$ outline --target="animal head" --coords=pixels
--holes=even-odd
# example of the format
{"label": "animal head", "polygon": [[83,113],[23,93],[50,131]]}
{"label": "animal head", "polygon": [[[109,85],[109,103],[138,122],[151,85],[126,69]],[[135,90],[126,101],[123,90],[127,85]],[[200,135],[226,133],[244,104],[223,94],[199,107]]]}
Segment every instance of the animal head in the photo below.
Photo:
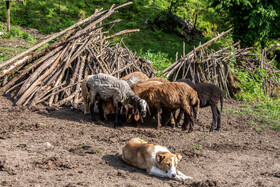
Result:
{"label": "animal head", "polygon": [[140,113],[140,117],[143,118],[141,117],[146,117],[146,112],[150,113],[149,107],[146,101],[145,100],[140,98],[140,97],[136,95],[137,96],[133,96],[132,98],[134,110],[134,115],[139,115],[139,111]]}
{"label": "animal head", "polygon": [[182,158],[182,157],[179,153],[175,154],[168,152],[158,152],[156,155],[157,168],[158,166],[159,168],[167,173],[168,177],[173,178],[177,176],[176,168],[179,162]]}
{"label": "animal head", "polygon": [[139,112],[138,111],[136,115],[135,112],[134,106],[130,105],[125,105],[126,115],[126,119],[127,123],[130,123],[134,117],[135,122],[136,120],[137,122],[140,118]]}
{"label": "animal head", "polygon": [[126,80],[130,87],[131,85],[132,87],[132,85],[137,83],[141,80],[139,78],[135,76],[131,76],[130,78]]}

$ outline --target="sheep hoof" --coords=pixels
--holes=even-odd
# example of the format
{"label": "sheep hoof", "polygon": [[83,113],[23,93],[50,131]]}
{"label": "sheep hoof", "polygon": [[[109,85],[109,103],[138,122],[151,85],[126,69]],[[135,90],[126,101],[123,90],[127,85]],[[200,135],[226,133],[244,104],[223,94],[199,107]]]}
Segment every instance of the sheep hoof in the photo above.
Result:
{"label": "sheep hoof", "polygon": [[188,132],[189,133],[193,132],[193,130],[191,129],[189,129]]}
{"label": "sheep hoof", "polygon": [[219,131],[221,129],[217,127],[215,130]]}

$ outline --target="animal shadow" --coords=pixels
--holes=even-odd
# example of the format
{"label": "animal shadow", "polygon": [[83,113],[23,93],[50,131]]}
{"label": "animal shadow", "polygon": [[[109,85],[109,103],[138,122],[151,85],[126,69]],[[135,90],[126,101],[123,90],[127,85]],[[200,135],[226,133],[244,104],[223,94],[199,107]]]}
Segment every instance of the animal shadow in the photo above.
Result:
{"label": "animal shadow", "polygon": [[107,154],[102,157],[102,160],[104,160],[106,164],[107,164],[112,167],[118,170],[121,170],[127,173],[141,173],[145,175],[147,175],[146,171],[141,169],[139,169],[129,165],[122,160],[121,155],[117,154],[113,155],[111,154]]}

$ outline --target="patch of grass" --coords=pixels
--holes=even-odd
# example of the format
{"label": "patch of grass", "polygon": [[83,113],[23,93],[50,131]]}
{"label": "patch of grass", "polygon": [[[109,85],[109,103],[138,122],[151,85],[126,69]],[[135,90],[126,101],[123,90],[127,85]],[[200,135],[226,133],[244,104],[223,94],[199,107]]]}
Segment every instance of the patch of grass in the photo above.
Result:
{"label": "patch of grass", "polygon": [[204,131],[203,136],[209,136],[209,132],[205,132]]}
{"label": "patch of grass", "polygon": [[280,130],[280,124],[279,120],[280,112],[280,99],[272,99],[267,97],[261,101],[255,102],[257,104],[251,105],[246,104],[241,106],[241,109],[225,109],[224,111],[227,113],[231,114],[248,115],[252,116],[253,120],[249,121],[248,124],[256,126],[256,130],[259,132],[266,130],[270,128],[276,130]]}
{"label": "patch of grass", "polygon": [[258,124],[254,121],[250,121],[249,120],[248,125],[253,125],[254,126]]}
{"label": "patch of grass", "polygon": [[4,47],[0,47],[0,51],[6,51],[13,52],[24,51],[27,49],[19,48],[14,48]]}
{"label": "patch of grass", "polygon": [[185,139],[187,137],[184,135],[179,136],[183,139]]}
{"label": "patch of grass", "polygon": [[264,124],[265,125],[261,125],[257,127],[256,128],[257,133],[258,132],[267,131],[268,129],[268,125]]}
{"label": "patch of grass", "polygon": [[235,109],[223,109],[223,112],[231,114],[242,114],[240,115],[245,114],[245,112],[241,110]]}
{"label": "patch of grass", "polygon": [[163,73],[160,71],[166,68],[170,65],[172,64],[172,58],[169,58],[167,53],[158,52],[150,50],[149,50],[145,52],[144,53],[141,49],[138,56],[139,56],[151,61],[152,63],[153,68],[156,72],[156,76],[159,77],[164,77]]}
{"label": "patch of grass", "polygon": [[47,129],[47,125],[43,123],[41,124],[41,128],[45,129],[46,127]]}
{"label": "patch of grass", "polygon": [[34,43],[38,40],[32,36],[27,32],[21,30],[20,27],[14,26],[11,27],[10,32],[6,32],[6,26],[2,25],[0,25],[0,31],[3,32],[1,36],[1,37],[6,38],[15,38],[23,40],[30,43]]}
{"label": "patch of grass", "polygon": [[144,139],[144,137],[140,136],[138,136],[135,138]]}
{"label": "patch of grass", "polygon": [[193,149],[194,150],[202,150],[202,146],[198,144],[194,144]]}

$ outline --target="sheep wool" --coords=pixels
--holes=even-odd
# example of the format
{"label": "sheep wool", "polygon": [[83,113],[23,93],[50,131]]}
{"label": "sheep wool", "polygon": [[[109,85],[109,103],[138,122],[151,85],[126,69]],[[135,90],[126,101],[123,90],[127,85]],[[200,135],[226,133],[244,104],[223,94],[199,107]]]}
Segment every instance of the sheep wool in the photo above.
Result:
{"label": "sheep wool", "polygon": [[90,87],[91,96],[95,96],[95,95],[99,94],[102,99],[107,100],[111,98],[113,98],[114,107],[115,105],[116,107],[118,103],[128,104],[128,100],[127,98],[134,95],[134,92],[130,89],[129,85],[126,81],[117,79],[117,78],[107,74],[101,73],[99,73],[89,78],[87,83],[88,87]]}

